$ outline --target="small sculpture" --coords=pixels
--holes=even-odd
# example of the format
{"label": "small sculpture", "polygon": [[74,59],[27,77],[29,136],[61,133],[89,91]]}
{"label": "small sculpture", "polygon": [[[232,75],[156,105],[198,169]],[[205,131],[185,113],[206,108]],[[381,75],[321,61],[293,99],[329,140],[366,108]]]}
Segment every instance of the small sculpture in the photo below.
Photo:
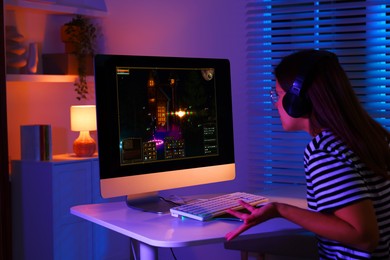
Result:
{"label": "small sculpture", "polygon": [[38,47],[37,43],[30,43],[28,50],[24,43],[25,39],[17,30],[15,26],[6,26],[6,57],[7,73],[12,74],[25,73],[29,74],[33,73],[37,73],[38,63]]}
{"label": "small sculpture", "polygon": [[15,26],[6,26],[6,57],[7,73],[19,73],[21,68],[27,65],[26,54],[26,47],[23,45],[24,41],[24,37],[20,34],[18,32]]}

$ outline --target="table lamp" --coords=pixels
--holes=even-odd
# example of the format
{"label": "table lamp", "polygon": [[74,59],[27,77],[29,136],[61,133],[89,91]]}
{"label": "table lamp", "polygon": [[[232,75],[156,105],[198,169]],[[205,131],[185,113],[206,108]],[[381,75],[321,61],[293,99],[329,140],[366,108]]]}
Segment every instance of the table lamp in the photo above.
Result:
{"label": "table lamp", "polygon": [[96,144],[95,140],[91,137],[89,131],[97,130],[96,121],[96,106],[92,105],[81,105],[77,106],[71,106],[70,110],[71,118],[71,131],[80,131],[78,138],[74,141],[73,146],[73,150],[77,157],[88,157],[92,156],[96,149]]}

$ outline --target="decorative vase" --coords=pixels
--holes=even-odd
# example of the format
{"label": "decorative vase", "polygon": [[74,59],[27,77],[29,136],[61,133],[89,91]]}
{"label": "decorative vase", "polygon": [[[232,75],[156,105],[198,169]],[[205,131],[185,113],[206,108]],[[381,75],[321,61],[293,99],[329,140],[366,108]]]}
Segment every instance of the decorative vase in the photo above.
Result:
{"label": "decorative vase", "polygon": [[[75,41],[77,44],[77,39],[78,39],[77,35],[79,34],[80,28],[77,26],[67,25],[63,25],[61,28],[61,39],[62,41],[65,45],[65,53],[70,54],[71,54],[75,53],[77,49],[75,45]],[[67,33],[71,31],[73,33]]]}

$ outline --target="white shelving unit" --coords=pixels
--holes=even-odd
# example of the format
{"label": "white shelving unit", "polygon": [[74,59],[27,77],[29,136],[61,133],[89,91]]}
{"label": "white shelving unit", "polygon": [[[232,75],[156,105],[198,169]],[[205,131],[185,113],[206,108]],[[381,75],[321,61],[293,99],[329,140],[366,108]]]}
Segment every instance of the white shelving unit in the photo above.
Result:
{"label": "white shelving unit", "polygon": [[[45,15],[73,15],[78,14],[97,18],[107,16],[107,10],[105,0],[5,0],[5,10],[12,10],[16,11],[21,10],[41,13]],[[77,75],[58,75],[36,74],[7,74],[7,83],[32,82],[64,83],[69,82],[73,83],[77,77]],[[93,76],[88,76],[87,81],[93,83]]]}
{"label": "white shelving unit", "polygon": [[[65,155],[46,162],[22,161],[13,161],[11,179],[12,190],[13,243],[14,259],[129,259],[129,239],[119,234],[86,222],[71,215],[69,211],[71,206],[86,203],[95,203],[104,202],[99,195],[98,173],[99,165],[97,158],[80,159]],[[96,18],[107,16],[106,0],[4,0],[5,17],[12,13],[33,14],[27,18],[22,17],[27,23],[36,17],[51,17],[72,16],[78,14]],[[40,83],[73,83],[78,75],[11,74],[7,74],[6,79],[8,88]],[[32,27],[34,32],[37,27],[38,34],[43,30],[51,31],[47,27],[39,26]],[[93,82],[93,76],[87,78],[88,82]]]}
{"label": "white shelving unit", "polygon": [[22,8],[27,9],[31,9],[52,14],[78,14],[85,15],[93,17],[101,17],[107,15],[107,9],[104,0],[6,0],[5,3],[6,9],[10,10],[12,9],[16,10]]}
{"label": "white shelving unit", "polygon": [[[54,156],[53,161],[13,161],[11,178],[13,206],[13,245],[14,259],[130,259],[130,242],[128,237],[88,222],[70,214],[70,208],[75,205],[106,202],[111,200],[103,200],[99,194],[99,167],[98,158],[80,158],[69,155]],[[119,198],[115,201],[121,201],[125,204],[124,198]]]}

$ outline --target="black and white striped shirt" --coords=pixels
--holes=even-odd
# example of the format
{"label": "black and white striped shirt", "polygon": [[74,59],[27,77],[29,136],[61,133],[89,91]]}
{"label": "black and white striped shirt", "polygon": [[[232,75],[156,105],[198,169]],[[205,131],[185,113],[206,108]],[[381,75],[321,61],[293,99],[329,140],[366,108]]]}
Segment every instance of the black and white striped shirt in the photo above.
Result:
{"label": "black and white striped shirt", "polygon": [[323,212],[332,212],[338,209],[365,199],[371,199],[373,203],[377,217],[380,233],[380,243],[376,250],[371,254],[367,252],[361,251],[334,241],[319,237],[319,254],[322,259],[390,259],[390,181],[380,177],[376,176],[364,166],[360,160],[341,140],[337,138],[330,132],[324,131],[317,136],[307,145],[304,155],[304,163],[306,175],[307,187],[307,198],[309,210]]}

